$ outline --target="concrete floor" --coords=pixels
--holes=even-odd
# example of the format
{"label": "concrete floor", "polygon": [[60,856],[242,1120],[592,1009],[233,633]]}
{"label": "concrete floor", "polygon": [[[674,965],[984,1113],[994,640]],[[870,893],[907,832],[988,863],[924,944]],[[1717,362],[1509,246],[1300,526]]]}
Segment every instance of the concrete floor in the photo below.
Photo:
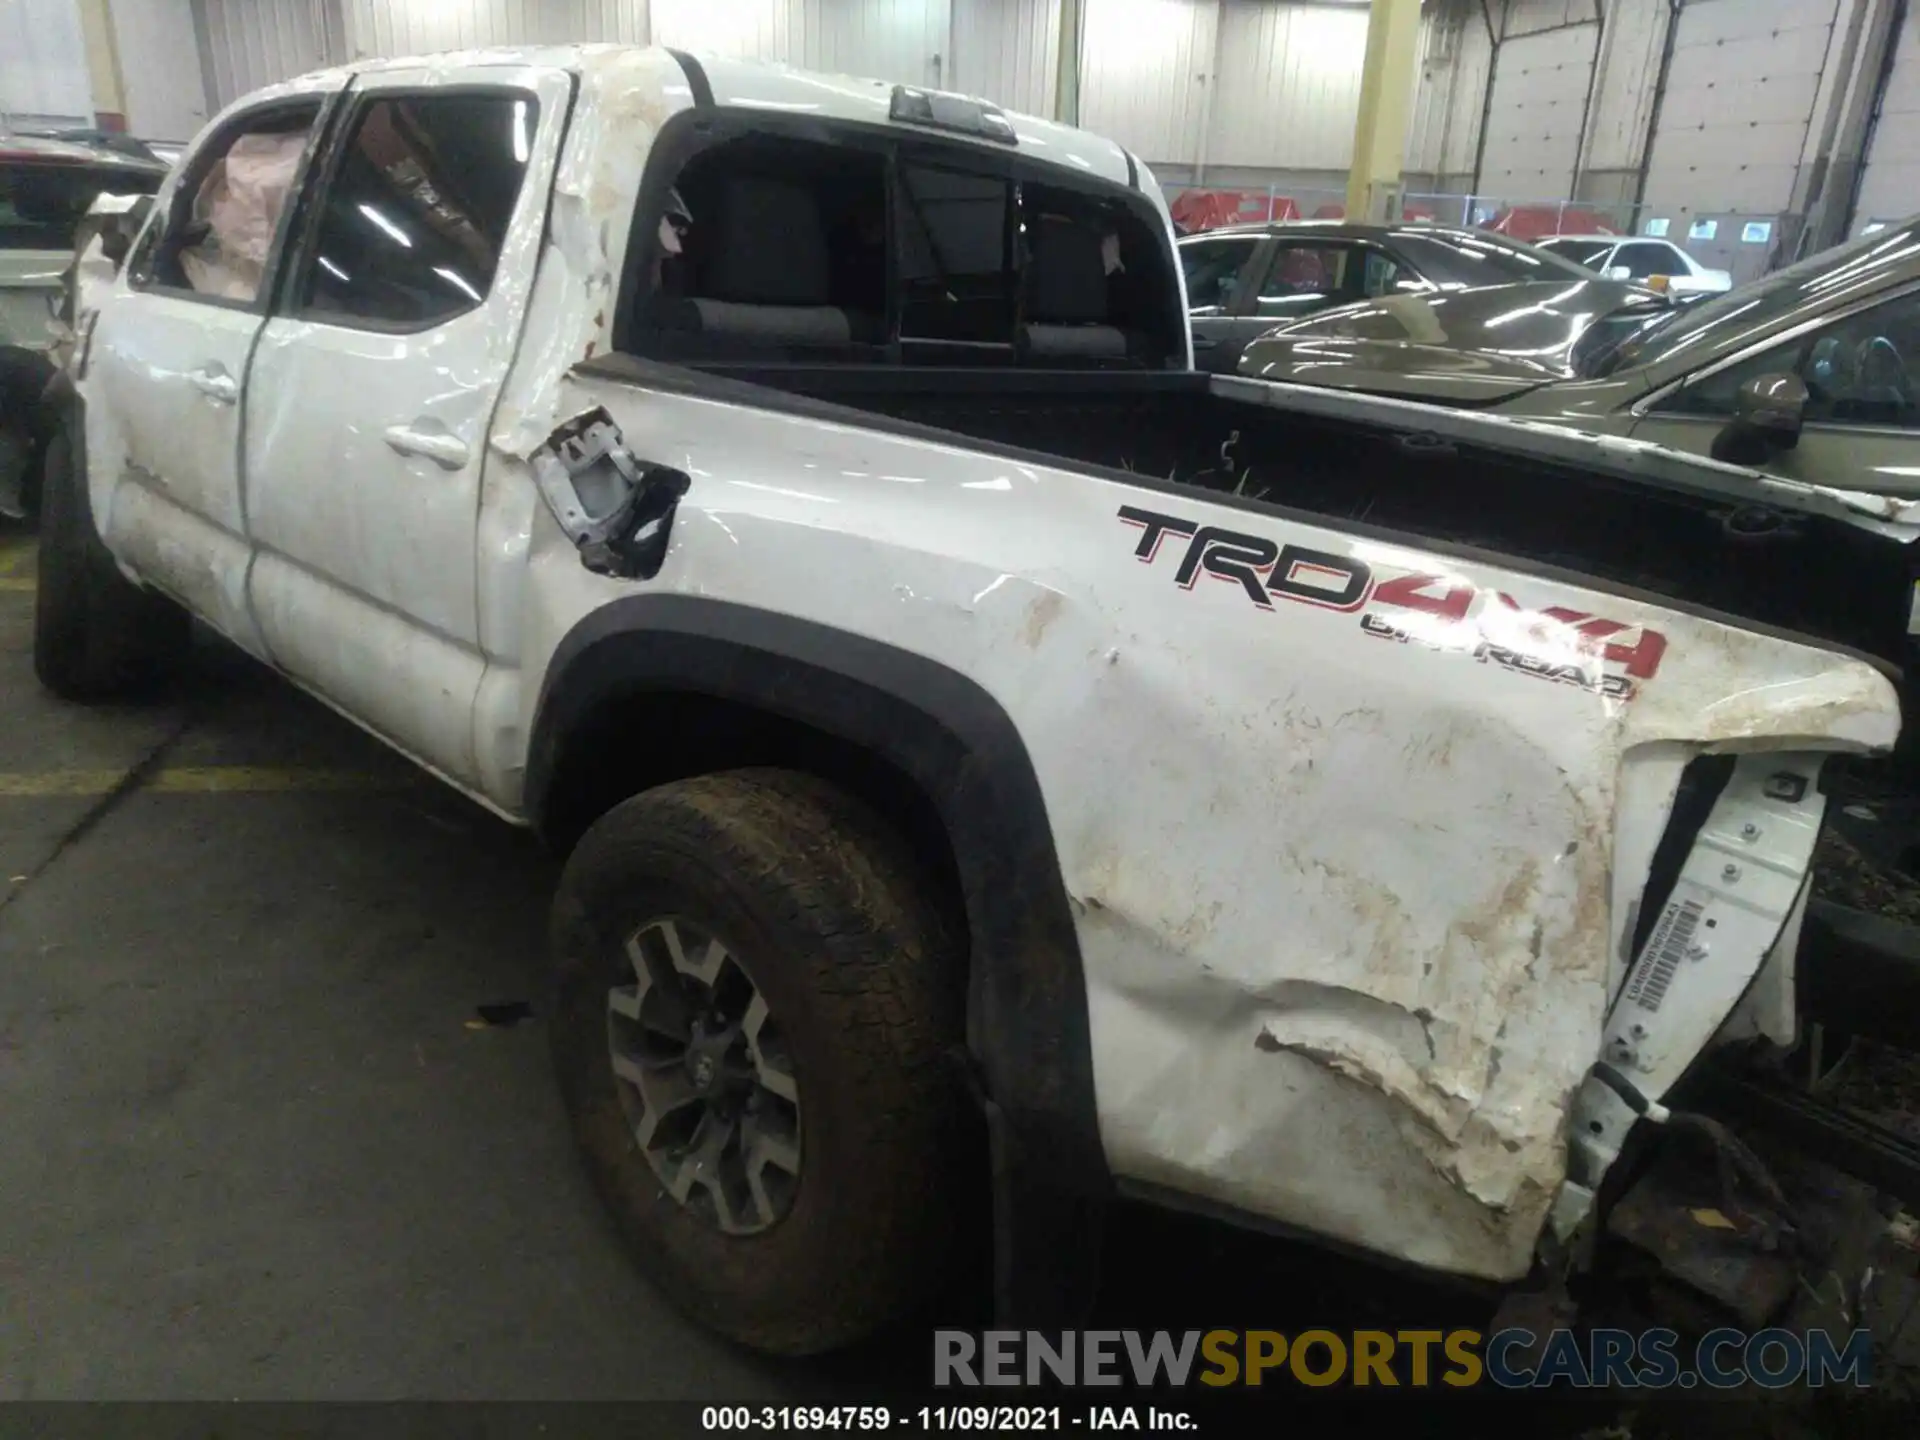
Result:
{"label": "concrete floor", "polygon": [[[182,703],[153,710],[85,711],[47,697],[30,673],[30,553],[0,530],[0,1245],[0,1398],[779,1398],[805,1388],[806,1375],[748,1359],[676,1318],[622,1257],[572,1158],[538,1023],[475,1028],[476,1005],[528,997],[553,870],[526,838],[466,804],[255,666],[215,654]],[[117,795],[109,788],[142,766],[141,783]]]}

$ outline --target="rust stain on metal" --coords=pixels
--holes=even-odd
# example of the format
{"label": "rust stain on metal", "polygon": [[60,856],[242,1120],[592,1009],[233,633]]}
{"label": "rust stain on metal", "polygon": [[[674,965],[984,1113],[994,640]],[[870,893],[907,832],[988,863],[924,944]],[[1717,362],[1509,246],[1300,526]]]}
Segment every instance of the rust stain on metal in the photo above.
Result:
{"label": "rust stain on metal", "polygon": [[1058,617],[1064,608],[1064,599],[1058,592],[1049,590],[1036,597],[1028,607],[1024,624],[1021,631],[1023,641],[1029,649],[1037,649],[1043,640],[1048,629]]}

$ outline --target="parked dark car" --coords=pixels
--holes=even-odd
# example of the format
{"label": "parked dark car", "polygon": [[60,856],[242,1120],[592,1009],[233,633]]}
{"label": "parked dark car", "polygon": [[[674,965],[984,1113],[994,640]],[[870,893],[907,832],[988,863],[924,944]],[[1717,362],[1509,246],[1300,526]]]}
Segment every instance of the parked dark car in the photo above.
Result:
{"label": "parked dark car", "polygon": [[29,518],[35,510],[41,459],[51,435],[51,419],[39,399],[54,371],[52,353],[59,339],[61,309],[86,214],[100,193],[154,195],[168,172],[168,165],[137,140],[88,131],[50,135],[0,134],[0,518]]}
{"label": "parked dark car", "polygon": [[1179,242],[1194,337],[1196,367],[1215,373],[1232,374],[1245,343],[1276,326],[1344,304],[1390,294],[1423,293],[1527,280],[1597,280],[1598,274],[1563,256],[1484,230],[1426,224],[1371,225],[1338,221],[1296,221],[1221,228],[1186,237]]}
{"label": "parked dark car", "polygon": [[1333,310],[1276,331],[1246,349],[1241,375],[1491,409],[1512,416],[1634,438],[1767,469],[1794,480],[1909,500],[1920,498],[1920,217],[1816,255],[1725,294],[1670,306],[1585,284],[1556,287],[1500,287],[1476,292],[1390,295]]}

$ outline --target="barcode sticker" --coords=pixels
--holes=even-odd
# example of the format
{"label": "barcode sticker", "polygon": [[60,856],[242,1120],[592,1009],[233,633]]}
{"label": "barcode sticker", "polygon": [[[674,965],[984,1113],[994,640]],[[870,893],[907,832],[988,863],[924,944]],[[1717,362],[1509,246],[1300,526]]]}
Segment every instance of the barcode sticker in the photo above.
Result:
{"label": "barcode sticker", "polygon": [[1701,901],[1689,900],[1670,904],[1653,934],[1632,979],[1627,997],[1649,1013],[1657,1013],[1674,976],[1692,941],[1705,907]]}

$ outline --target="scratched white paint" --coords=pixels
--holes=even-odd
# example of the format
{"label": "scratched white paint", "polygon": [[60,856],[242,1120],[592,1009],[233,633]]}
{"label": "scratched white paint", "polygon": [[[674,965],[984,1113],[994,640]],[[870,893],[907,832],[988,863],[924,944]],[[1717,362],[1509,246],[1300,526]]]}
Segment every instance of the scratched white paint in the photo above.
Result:
{"label": "scratched white paint", "polygon": [[[1468,563],[1311,524],[974,450],[568,375],[574,361],[606,345],[635,186],[657,126],[691,101],[677,67],[657,53],[595,50],[449,58],[432,75],[454,81],[475,64],[579,69],[582,81],[541,253],[516,242],[498,283],[529,301],[444,354],[433,337],[390,338],[391,363],[290,328],[274,344],[302,376],[299,398],[261,394],[262,446],[284,425],[333,426],[336,443],[298,482],[246,476],[282,546],[295,542],[297,496],[309,498],[319,537],[295,564],[272,565],[264,532],[239,617],[206,602],[216,624],[269,630],[276,655],[331,701],[508,815],[520,812],[528,736],[545,667],[564,634],[598,607],[639,586],[588,574],[536,495],[525,463],[557,421],[603,402],[637,454],[693,476],[656,589],[724,597],[902,646],[972,676],[1004,706],[1030,747],[1084,951],[1101,1131],[1113,1170],[1422,1264],[1499,1279],[1523,1274],[1565,1169],[1569,1100],[1597,1058],[1620,941],[1682,764],[1705,749],[1872,750],[1892,743],[1899,705],[1886,678],[1848,657],[1482,561]],[[166,451],[155,394],[192,362],[122,290],[106,304],[125,362],[87,377],[96,497],[182,495],[220,518],[122,511],[108,538],[126,562],[183,595],[229,533],[209,437]],[[1143,557],[1123,504],[1363,560],[1376,577],[1438,576],[1418,593],[1469,601],[1458,620],[1374,602],[1350,611],[1286,602],[1257,609],[1236,582],[1175,583],[1186,542],[1175,537]],[[502,395],[480,477],[357,473],[433,382],[471,364],[474,390]],[[1631,698],[1610,698],[1474,657],[1479,641],[1586,668],[1603,658],[1548,606],[1618,624],[1622,647],[1663,634],[1667,651]],[[878,119],[885,88],[717,61],[708,69],[719,101]],[[1021,118],[1023,151],[1122,180],[1126,157],[1110,142]],[[127,462],[161,455],[180,475],[128,480]],[[504,336],[519,346],[504,382],[493,358]],[[1370,633],[1368,614],[1396,625],[1407,640]]]}
{"label": "scratched white paint", "polygon": [[[915,441],[601,382],[568,382],[568,412],[606,403],[636,452],[694,476],[658,587],[728,597],[910,647],[970,675],[1001,700],[1028,741],[1047,801],[1086,960],[1103,1137],[1119,1174],[1193,1193],[1421,1263],[1493,1277],[1522,1274],[1561,1172],[1566,1101],[1597,1056],[1621,912],[1610,882],[1619,772],[1644,751],[1736,741],[1822,748],[1886,744],[1897,722],[1889,683],[1857,662],[1649,606],[1243,512]],[[1629,704],[1363,633],[1358,615],[1287,603],[1262,613],[1232,584],[1175,585],[1178,541],[1143,566],[1119,505],[1131,504],[1514,594],[1527,613],[1486,616],[1471,633],[1514,644],[1551,604],[1660,628],[1672,643],[1658,676]],[[627,587],[586,574],[543,510],[535,534],[525,655],[545,655],[578,618]],[[1536,650],[1573,661],[1576,649],[1549,624]]]}

